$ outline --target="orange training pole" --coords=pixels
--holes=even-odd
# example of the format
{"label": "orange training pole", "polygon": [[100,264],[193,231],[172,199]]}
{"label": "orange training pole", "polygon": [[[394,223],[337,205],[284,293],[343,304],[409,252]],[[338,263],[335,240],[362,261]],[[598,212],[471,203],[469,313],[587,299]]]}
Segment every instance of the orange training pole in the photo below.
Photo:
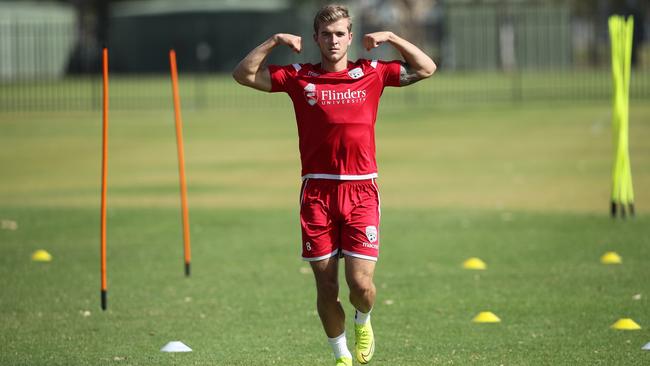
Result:
{"label": "orange training pole", "polygon": [[102,112],[103,120],[102,149],[102,174],[101,197],[101,213],[100,234],[101,242],[100,246],[101,288],[101,306],[102,310],[106,310],[107,306],[107,292],[106,259],[106,206],[107,184],[107,171],[108,149],[108,87],[108,51],[106,47],[103,50],[103,108]]}
{"label": "orange training pole", "polygon": [[183,228],[185,271],[186,276],[190,275],[191,250],[190,245],[189,220],[187,201],[187,192],[185,172],[184,154],[182,128],[182,123],[180,105],[180,100],[178,86],[178,80],[176,58],[175,50],[170,50],[169,55],[170,61],[173,97],[175,116],[176,135],[178,155],[181,196],[182,220]]}

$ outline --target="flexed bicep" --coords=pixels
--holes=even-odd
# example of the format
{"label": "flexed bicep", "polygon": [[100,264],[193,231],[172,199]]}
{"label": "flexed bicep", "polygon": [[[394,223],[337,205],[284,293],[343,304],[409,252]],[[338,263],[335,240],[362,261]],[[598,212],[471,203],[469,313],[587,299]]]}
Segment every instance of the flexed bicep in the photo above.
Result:
{"label": "flexed bicep", "polygon": [[233,77],[238,83],[258,90],[267,91],[271,91],[272,85],[270,72],[264,63],[271,50],[278,45],[286,45],[295,52],[298,53],[302,50],[301,37],[290,34],[278,33],[254,49],[243,59],[239,63],[233,71]]}
{"label": "flexed bicep", "polygon": [[376,47],[385,42],[389,43],[397,49],[404,59],[400,67],[400,85],[405,86],[410,85],[420,80],[430,77],[435,71],[437,67],[431,58],[416,46],[391,32],[385,32],[373,33],[366,35],[364,39],[364,45],[368,50],[372,48]]}
{"label": "flexed bicep", "polygon": [[272,83],[271,78],[270,71],[267,66],[262,66],[255,74],[254,78],[252,82],[249,86],[255,89],[263,91],[271,91],[272,87]]}

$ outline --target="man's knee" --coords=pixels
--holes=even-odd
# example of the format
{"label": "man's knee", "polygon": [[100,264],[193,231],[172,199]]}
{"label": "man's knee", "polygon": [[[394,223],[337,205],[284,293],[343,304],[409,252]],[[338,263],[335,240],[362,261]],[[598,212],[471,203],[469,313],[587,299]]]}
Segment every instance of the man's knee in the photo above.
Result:
{"label": "man's knee", "polygon": [[368,276],[357,276],[348,280],[348,284],[350,291],[351,295],[360,296],[364,297],[371,294],[375,291],[375,287],[373,283],[372,278]]}
{"label": "man's knee", "polygon": [[346,257],[346,279],[350,292],[351,299],[356,298],[356,299],[363,298],[374,298],[375,288],[373,282],[373,277],[375,265],[375,262],[370,261],[353,257]]}
{"label": "man's knee", "polygon": [[336,301],[338,298],[339,285],[338,280],[338,263],[334,257],[330,259],[311,263],[314,274],[319,302],[320,301]]}
{"label": "man's knee", "polygon": [[317,286],[318,298],[327,301],[336,301],[338,298],[339,286],[337,278],[321,278],[317,280]]}

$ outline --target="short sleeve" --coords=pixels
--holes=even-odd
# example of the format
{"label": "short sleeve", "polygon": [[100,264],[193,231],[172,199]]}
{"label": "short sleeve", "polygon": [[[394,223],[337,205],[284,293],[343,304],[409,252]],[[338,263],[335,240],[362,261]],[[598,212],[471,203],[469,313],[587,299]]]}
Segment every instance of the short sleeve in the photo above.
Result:
{"label": "short sleeve", "polygon": [[380,75],[382,79],[384,86],[400,87],[400,75],[401,65],[402,65],[400,61],[377,61],[376,68]]}
{"label": "short sleeve", "polygon": [[292,78],[292,74],[295,72],[295,68],[290,65],[284,66],[273,65],[269,65],[268,69],[270,74],[271,81],[272,87],[270,92],[287,92],[287,87],[288,81]]}

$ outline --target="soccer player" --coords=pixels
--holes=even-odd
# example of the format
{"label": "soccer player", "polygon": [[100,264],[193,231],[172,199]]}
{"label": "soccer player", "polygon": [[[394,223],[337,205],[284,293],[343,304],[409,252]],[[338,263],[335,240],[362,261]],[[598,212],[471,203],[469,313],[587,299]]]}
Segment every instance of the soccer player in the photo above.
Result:
{"label": "soccer player", "polygon": [[362,41],[365,49],[370,50],[386,43],[395,48],[405,61],[388,61],[360,59],[355,62],[348,61],[348,49],[353,39],[351,18],[346,7],[338,5],[329,5],[320,9],[314,19],[314,40],[321,51],[321,62],[317,64],[265,65],[266,58],[275,47],[285,45],[298,54],[302,48],[301,37],[290,34],[276,34],[251,51],[235,68],[233,76],[240,84],[267,92],[286,92],[293,102],[297,123],[303,182],[300,199],[300,218],[302,234],[302,258],[310,262],[315,278],[317,293],[317,309],[338,366],[352,365],[352,356],[346,344],[345,315],[339,300],[338,266],[340,257],[345,257],[345,277],[350,290],[350,301],[355,308],[355,354],[357,361],[363,364],[368,363],[374,354],[375,341],[370,319],[376,293],[373,277],[379,250],[380,199],[376,182],[377,172],[374,129],[380,96],[386,86],[407,86],[432,75],[436,69],[435,63],[420,49],[389,31],[366,34]]}

